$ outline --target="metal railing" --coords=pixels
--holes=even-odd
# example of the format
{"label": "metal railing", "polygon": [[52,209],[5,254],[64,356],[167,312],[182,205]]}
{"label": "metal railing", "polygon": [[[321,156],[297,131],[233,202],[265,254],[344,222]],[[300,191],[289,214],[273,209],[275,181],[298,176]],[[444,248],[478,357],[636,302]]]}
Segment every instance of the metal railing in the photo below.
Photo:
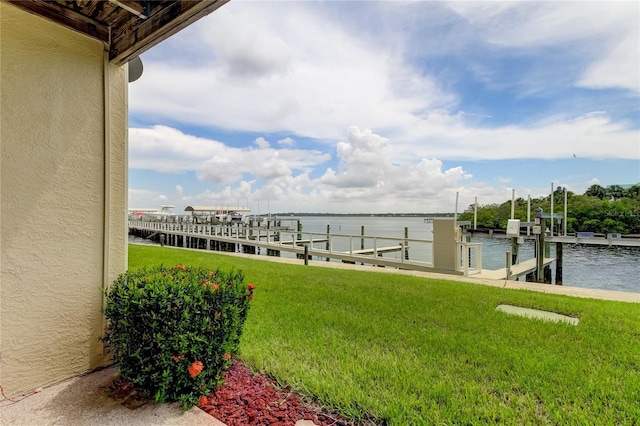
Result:
{"label": "metal railing", "polygon": [[482,270],[482,243],[458,242],[456,245],[456,263],[457,271],[463,272],[464,276],[479,274]]}
{"label": "metal railing", "polygon": [[[289,229],[268,229],[264,227],[251,227],[243,223],[227,225],[223,224],[215,225],[129,220],[129,228],[198,238],[214,239],[299,254],[303,254],[306,246],[308,255],[354,263],[361,263],[395,267],[407,269],[426,270],[433,267],[433,241],[400,237],[387,237],[360,235],[306,232]],[[382,256],[389,253],[395,253],[396,258]]]}

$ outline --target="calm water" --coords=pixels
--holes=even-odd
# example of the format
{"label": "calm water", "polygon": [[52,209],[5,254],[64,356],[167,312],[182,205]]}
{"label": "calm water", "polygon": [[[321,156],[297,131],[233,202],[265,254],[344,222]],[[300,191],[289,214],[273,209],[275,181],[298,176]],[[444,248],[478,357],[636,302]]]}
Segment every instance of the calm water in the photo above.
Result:
{"label": "calm water", "polygon": [[[563,285],[581,287],[633,292],[640,292],[640,248],[599,246],[571,245],[566,244],[564,248],[563,259]],[[313,232],[324,233],[328,223],[332,233],[340,233],[360,235],[361,226],[365,226],[365,235],[396,237],[400,239],[404,236],[404,227],[408,227],[409,238],[422,239],[432,239],[432,224],[424,222],[423,217],[376,217],[304,216],[300,218],[303,226],[303,232]],[[511,250],[511,239],[480,237],[474,237],[471,242],[481,242],[483,246],[483,269],[497,269],[505,267],[505,252]],[[519,247],[520,262],[534,257],[533,241],[526,241]],[[412,248],[410,252],[411,259],[432,261],[432,254],[427,250],[416,250]],[[551,244],[551,253],[554,257],[554,244]],[[554,263],[551,270],[555,273]],[[384,256],[393,256],[391,253]]]}

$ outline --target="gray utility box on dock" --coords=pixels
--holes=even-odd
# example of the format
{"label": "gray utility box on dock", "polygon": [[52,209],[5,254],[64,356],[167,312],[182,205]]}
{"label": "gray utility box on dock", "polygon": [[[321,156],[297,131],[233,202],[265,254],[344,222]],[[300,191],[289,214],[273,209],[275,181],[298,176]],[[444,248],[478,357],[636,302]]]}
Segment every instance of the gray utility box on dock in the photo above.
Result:
{"label": "gray utility box on dock", "polygon": [[506,234],[507,236],[516,237],[520,235],[520,220],[518,219],[509,219],[507,225]]}

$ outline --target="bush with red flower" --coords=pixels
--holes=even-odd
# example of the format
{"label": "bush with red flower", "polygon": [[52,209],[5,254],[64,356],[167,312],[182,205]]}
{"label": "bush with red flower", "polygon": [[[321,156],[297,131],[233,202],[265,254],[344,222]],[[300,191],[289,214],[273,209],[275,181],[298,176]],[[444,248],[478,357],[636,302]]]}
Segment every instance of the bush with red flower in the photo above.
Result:
{"label": "bush with red flower", "polygon": [[[232,364],[232,356],[237,353],[239,341],[255,287],[252,283],[245,286],[243,272],[234,270],[229,272],[177,265],[173,267],[146,268],[122,274],[107,291],[105,314],[109,323],[103,339],[112,350],[114,363],[120,367],[121,375],[139,387],[147,396],[152,397],[158,402],[171,401],[181,401],[185,409],[198,403],[201,396],[211,393],[221,381],[222,373]],[[216,283],[228,283],[222,287]]]}

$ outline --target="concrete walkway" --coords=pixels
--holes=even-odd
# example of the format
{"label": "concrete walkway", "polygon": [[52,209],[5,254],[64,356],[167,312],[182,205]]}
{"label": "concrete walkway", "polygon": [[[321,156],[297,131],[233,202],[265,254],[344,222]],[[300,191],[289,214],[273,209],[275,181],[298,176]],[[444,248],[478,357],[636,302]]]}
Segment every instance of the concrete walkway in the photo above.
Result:
{"label": "concrete walkway", "polygon": [[[471,276],[467,277],[454,275],[408,270],[402,270],[394,268],[384,268],[367,265],[348,264],[340,262],[315,261],[311,260],[307,262],[309,266],[383,273],[406,275],[428,278],[471,283],[503,288],[535,291],[539,292],[577,297],[636,303],[640,303],[640,293],[624,292],[557,285],[500,279],[478,278]],[[304,265],[304,259],[286,258],[238,253],[234,253],[211,251],[216,254],[240,257],[249,259],[291,264]],[[178,248],[165,246],[166,249],[185,250],[191,250],[201,253],[206,252],[200,249]]]}
{"label": "concrete walkway", "polygon": [[136,409],[127,408],[119,401],[110,397],[107,388],[117,371],[114,367],[102,370],[72,379],[47,388],[38,393],[25,397],[11,398],[19,401],[15,403],[5,399],[0,402],[0,425],[39,426],[59,425],[64,426],[147,426],[151,425],[166,426],[224,426],[224,424],[195,406],[187,411],[183,411],[179,403],[163,404],[148,403]]}
{"label": "concrete walkway", "polygon": [[[5,399],[0,402],[0,426],[7,426],[117,426],[226,426],[226,424],[213,417],[195,406],[185,412],[178,403],[156,404],[150,401],[134,410],[123,405],[124,400],[116,400],[109,396],[108,387],[117,372],[117,368],[111,367],[78,377],[44,389],[39,392],[26,397],[12,398],[15,402]],[[294,426],[315,426],[312,421],[298,420]]]}

